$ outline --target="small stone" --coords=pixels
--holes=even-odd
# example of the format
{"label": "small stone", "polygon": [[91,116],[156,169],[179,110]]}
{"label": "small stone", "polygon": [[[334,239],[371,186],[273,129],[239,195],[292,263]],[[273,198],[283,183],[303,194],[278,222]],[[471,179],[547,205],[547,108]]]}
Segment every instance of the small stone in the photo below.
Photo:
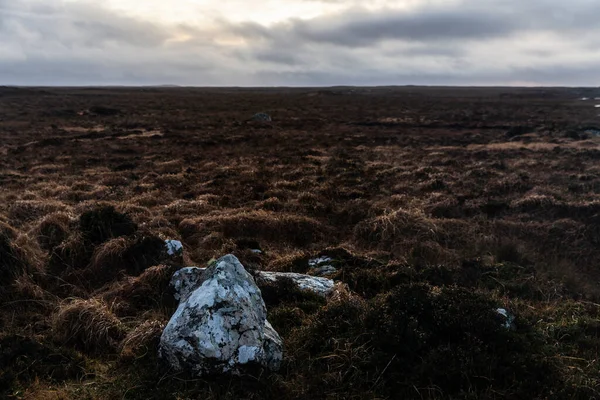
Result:
{"label": "small stone", "polygon": [[321,256],[321,257],[310,259],[308,263],[309,265],[309,267],[314,268],[322,265],[323,264],[329,263],[333,261],[334,260],[327,256]]}
{"label": "small stone", "polygon": [[270,122],[272,121],[271,116],[265,113],[258,113],[254,115],[252,119],[255,121],[264,122]]}
{"label": "small stone", "polygon": [[182,256],[183,254],[183,246],[181,242],[176,240],[165,240],[165,244],[167,253],[167,255],[172,256]]}
{"label": "small stone", "polygon": [[515,329],[514,320],[515,320],[515,316],[509,313],[506,309],[502,308],[495,309],[497,313],[505,318],[504,327],[507,329]]}

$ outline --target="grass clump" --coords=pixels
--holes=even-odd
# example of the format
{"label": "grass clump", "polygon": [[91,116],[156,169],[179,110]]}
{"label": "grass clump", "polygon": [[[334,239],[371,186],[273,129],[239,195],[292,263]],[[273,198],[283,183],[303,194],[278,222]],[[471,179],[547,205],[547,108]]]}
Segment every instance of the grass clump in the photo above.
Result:
{"label": "grass clump", "polygon": [[90,272],[93,272],[93,276],[99,283],[102,281],[108,281],[119,273],[123,272],[134,276],[138,275],[151,266],[159,264],[165,256],[165,241],[153,235],[137,235],[133,237],[120,237],[112,239],[97,247],[90,264]]}
{"label": "grass clump", "polygon": [[79,219],[79,227],[85,239],[94,244],[102,243],[112,238],[123,236],[131,235],[136,232],[137,226],[127,214],[118,213],[112,205],[99,208],[84,212]]}
{"label": "grass clump", "polygon": [[40,271],[40,255],[36,253],[35,249],[27,238],[21,235],[13,228],[7,224],[0,222],[0,288],[10,284],[19,277],[25,274],[30,274]]}
{"label": "grass clump", "polygon": [[228,238],[250,238],[259,239],[266,242],[282,242],[299,246],[305,246],[323,239],[328,232],[327,228],[317,221],[307,217],[290,214],[264,211],[261,210],[229,214],[220,214],[207,216],[198,221],[193,228],[188,223],[182,227],[184,235],[192,229],[192,234],[205,236],[218,231]]}
{"label": "grass clump", "polygon": [[431,219],[427,218],[423,212],[412,210],[399,209],[390,213],[363,221],[356,225],[354,229],[354,241],[356,245],[362,248],[376,248],[382,250],[391,252],[395,257],[405,257],[410,256],[411,250],[415,245],[425,242],[444,243],[446,238],[446,233]]}
{"label": "grass clump", "polygon": [[147,320],[129,332],[123,340],[120,347],[120,357],[126,360],[139,359],[148,355],[153,355],[157,352],[160,338],[165,326],[165,323],[154,320]]}
{"label": "grass clump", "polygon": [[135,316],[142,312],[165,307],[171,308],[175,306],[173,296],[168,285],[177,267],[164,265],[158,265],[146,269],[140,276],[134,277],[126,277],[110,286],[107,290],[101,293],[100,296],[106,303],[114,305],[114,311],[119,315]]}
{"label": "grass clump", "polygon": [[36,235],[41,248],[47,251],[50,251],[61,244],[69,236],[71,219],[68,213],[53,213],[43,218],[38,225],[35,230]]}
{"label": "grass clump", "polygon": [[109,306],[103,301],[96,299],[74,299],[63,302],[52,319],[52,333],[55,340],[63,344],[68,345],[85,352],[90,353],[100,352],[106,353],[108,349],[116,349],[124,334],[124,328],[122,323],[112,312]]}

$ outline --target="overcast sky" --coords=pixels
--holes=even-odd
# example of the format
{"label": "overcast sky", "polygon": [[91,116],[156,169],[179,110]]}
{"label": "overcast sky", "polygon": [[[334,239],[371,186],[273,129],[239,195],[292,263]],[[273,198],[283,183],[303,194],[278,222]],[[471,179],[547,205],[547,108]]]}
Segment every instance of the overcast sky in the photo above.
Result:
{"label": "overcast sky", "polygon": [[284,86],[440,84],[447,85],[545,85],[600,86],[600,0],[195,0],[0,0],[0,85],[138,85],[171,84],[205,86]]}

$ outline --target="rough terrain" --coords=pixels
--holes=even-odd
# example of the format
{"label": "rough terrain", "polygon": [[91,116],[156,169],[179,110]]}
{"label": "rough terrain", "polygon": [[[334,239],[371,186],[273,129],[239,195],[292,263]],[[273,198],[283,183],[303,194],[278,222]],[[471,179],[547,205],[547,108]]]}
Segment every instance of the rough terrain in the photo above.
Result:
{"label": "rough terrain", "polygon": [[[0,88],[0,397],[35,399],[240,399],[370,399],[377,398],[452,399],[539,398],[584,399],[600,397],[600,250],[600,125],[598,89],[528,88],[338,88],[320,89],[58,88]],[[348,285],[349,290],[326,298],[297,289],[290,281],[259,283],[270,323],[284,341],[284,357],[280,371],[249,370],[242,375],[199,378],[164,368],[157,355],[160,336],[178,304],[167,286],[174,272],[184,266],[206,267],[210,261],[232,252],[248,270],[310,273],[309,259],[330,256],[335,271],[328,277]],[[183,257],[165,258],[163,246],[166,239],[183,241]],[[506,330],[498,307],[515,316],[513,328]],[[272,121],[255,121],[256,113],[267,113]]]}

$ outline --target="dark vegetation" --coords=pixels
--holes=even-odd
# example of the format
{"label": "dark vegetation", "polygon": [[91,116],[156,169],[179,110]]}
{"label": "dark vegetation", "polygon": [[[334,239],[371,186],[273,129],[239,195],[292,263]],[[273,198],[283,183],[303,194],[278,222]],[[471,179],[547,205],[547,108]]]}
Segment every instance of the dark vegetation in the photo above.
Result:
{"label": "dark vegetation", "polygon": [[[464,89],[411,87],[367,89],[48,89],[0,88],[0,398],[53,399],[303,398],[352,399],[394,398],[415,399],[587,399],[600,397],[600,251],[600,144],[592,133],[599,120],[592,103],[576,99],[600,96],[589,89]],[[335,279],[345,284],[328,300],[299,291],[289,282],[261,285],[270,320],[285,341],[285,360],[280,372],[249,371],[247,375],[197,378],[171,373],[157,359],[158,338],[175,307],[167,282],[182,265],[201,265],[227,253],[235,253],[249,270],[310,272],[308,259],[327,254],[338,269]],[[165,262],[163,239],[183,240],[184,259]],[[507,330],[496,308],[504,308],[516,316],[513,328]],[[268,111],[274,122],[258,123],[249,120],[258,111]]]}

